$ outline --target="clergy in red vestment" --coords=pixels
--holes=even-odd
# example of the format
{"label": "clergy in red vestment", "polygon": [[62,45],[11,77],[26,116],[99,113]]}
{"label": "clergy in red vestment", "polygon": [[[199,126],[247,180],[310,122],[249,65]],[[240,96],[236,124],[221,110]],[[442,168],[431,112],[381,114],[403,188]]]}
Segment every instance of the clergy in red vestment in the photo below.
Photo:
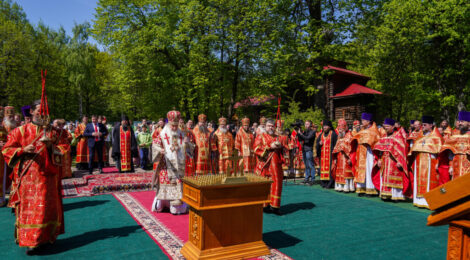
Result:
{"label": "clergy in red vestment", "polygon": [[[470,173],[470,134],[469,130],[470,118],[470,112],[460,111],[458,115],[458,124],[459,134],[455,134],[448,137],[444,144],[441,148],[441,155],[449,159],[448,168],[448,172],[452,177],[452,179],[456,179],[466,174]],[[440,173],[440,181],[443,176],[443,174],[441,171],[441,165],[439,166]],[[448,176],[444,176],[444,178],[448,181]],[[440,184],[446,183],[444,181],[440,182]],[[438,162],[441,164],[441,160]]]}
{"label": "clergy in red vestment", "polygon": [[88,117],[83,115],[82,119],[82,123],[78,124],[75,130],[75,137],[78,141],[77,145],[76,164],[77,169],[81,170],[85,170],[88,169],[88,149],[87,138],[83,135],[86,128],[86,126],[88,122]]}
{"label": "clergy in red vestment", "polygon": [[113,136],[112,157],[116,162],[116,166],[120,172],[134,172],[133,158],[137,158],[139,156],[138,153],[137,143],[134,132],[130,124],[127,116],[123,115],[121,119],[121,124],[117,124],[114,128],[113,132]]}
{"label": "clergy in red vestment", "polygon": [[410,151],[410,160],[413,164],[413,204],[418,207],[428,208],[428,204],[423,195],[433,189],[439,186],[438,157],[443,141],[442,137],[436,128],[433,129],[433,125],[434,121],[433,117],[427,116],[422,116],[422,136],[415,141]]}
{"label": "clergy in red vestment", "polygon": [[61,119],[57,119],[53,121],[53,127],[55,127],[58,134],[58,142],[59,146],[58,147],[63,155],[63,163],[60,169],[60,174],[61,178],[68,178],[72,177],[72,171],[71,167],[72,165],[71,152],[71,148],[70,144],[72,140],[71,134],[64,128],[65,124],[65,120]]}
{"label": "clergy in red vestment", "polygon": [[355,152],[352,148],[352,136],[347,126],[347,122],[343,119],[338,119],[338,138],[335,146],[333,150],[333,163],[332,167],[334,172],[335,182],[335,190],[340,192],[344,192],[346,193],[355,191],[354,180],[354,176],[352,170],[352,162],[355,156]]}
{"label": "clergy in red vestment", "polygon": [[405,200],[405,195],[409,191],[410,183],[407,169],[406,154],[406,140],[402,132],[394,127],[395,123],[394,119],[386,118],[383,123],[383,127],[386,132],[386,136],[382,137],[374,146],[373,151],[376,158],[376,166],[373,173],[373,181],[376,188],[379,192],[380,198],[384,200]]}
{"label": "clergy in red vestment", "polygon": [[[303,177],[304,175],[305,165],[303,161],[303,155],[301,143],[299,139],[298,134],[303,123],[299,120],[292,124],[293,127],[294,125],[294,130],[292,131],[291,136],[289,141],[289,145],[292,152],[292,162],[293,172],[295,175],[295,177]],[[316,149],[316,147],[313,148]]]}
{"label": "clergy in red vestment", "polygon": [[331,165],[332,163],[332,153],[337,141],[337,135],[333,128],[331,121],[327,120],[323,120],[323,130],[321,135],[317,138],[316,149],[317,154],[316,156],[320,158],[320,173],[321,187],[330,189],[334,187],[334,179],[331,175],[332,169]]}
{"label": "clergy in red vestment", "polygon": [[284,176],[289,167],[289,133],[284,132],[283,130],[284,124],[284,120],[277,120],[276,123],[276,130],[275,134],[279,137],[279,141],[280,141],[283,148],[282,150],[283,158],[282,156],[283,166],[283,170]]}
{"label": "clergy in red vestment", "polygon": [[230,175],[232,174],[234,169],[232,163],[231,157],[233,156],[234,142],[232,132],[228,131],[227,124],[227,119],[222,116],[219,120],[219,128],[214,132],[213,137],[211,141],[211,151],[217,151],[219,156],[218,165],[219,163],[219,169],[218,173],[222,174],[223,173]]}
{"label": "clergy in red vestment", "polygon": [[372,180],[372,172],[374,165],[374,155],[372,149],[377,141],[381,138],[373,118],[373,115],[369,113],[362,113],[361,118],[361,130],[353,136],[353,149],[356,149],[356,157],[353,163],[353,171],[355,176],[356,192],[360,196],[366,195],[367,196],[374,196],[378,194],[377,190],[376,190]]}
{"label": "clergy in red vestment", "polygon": [[18,126],[18,124],[16,120],[14,119],[15,115],[15,111],[13,106],[6,106],[4,109],[3,127],[5,128],[8,133],[9,133]]}
{"label": "clergy in red vestment", "polygon": [[254,138],[253,134],[249,131],[250,119],[246,117],[242,119],[242,126],[239,130],[236,136],[235,141],[235,148],[238,152],[239,156],[243,157],[242,161],[243,169],[244,173],[253,173],[255,165],[255,159],[253,151]]}
{"label": "clergy in red vestment", "polygon": [[256,167],[255,172],[259,175],[270,177],[273,182],[271,185],[270,198],[271,200],[270,205],[264,208],[264,212],[272,212],[278,215],[280,215],[281,198],[283,174],[282,169],[282,145],[275,133],[275,122],[269,118],[266,122],[266,132],[261,134],[256,137],[254,145],[254,151],[260,163]]}
{"label": "clergy in red vestment", "polygon": [[16,216],[16,223],[15,236],[20,247],[28,247],[27,254],[35,253],[34,249],[44,244],[54,242],[59,234],[64,233],[64,223],[62,203],[60,173],[61,154],[57,145],[58,133],[54,128],[48,126],[44,137],[43,121],[40,115],[41,101],[37,100],[31,105],[31,113],[33,117],[33,122],[17,128],[11,132],[2,152],[8,165],[13,168],[14,181],[10,195],[8,206],[14,208]]}
{"label": "clergy in red vestment", "polygon": [[[0,153],[0,207],[2,207],[6,205],[6,200],[5,196],[6,190],[6,179],[8,178],[7,167],[2,153]],[[3,124],[0,124],[0,150],[1,150],[7,141],[7,136],[8,134],[6,130],[3,126]],[[3,107],[0,106],[0,122],[2,122],[3,121],[4,113]]]}
{"label": "clergy in red vestment", "polygon": [[[198,117],[198,125],[193,129],[193,133],[195,144],[196,144],[194,154],[195,167],[195,171],[196,175],[203,175],[207,174],[211,172],[210,153],[210,133],[207,127],[207,116],[201,113]],[[213,173],[217,172],[216,168]]]}
{"label": "clergy in red vestment", "polygon": [[[185,170],[185,176],[193,176],[195,172],[194,157],[194,149],[186,149],[185,147],[185,157],[186,155],[185,162],[186,165]],[[187,143],[191,143],[193,144],[195,143],[194,136],[190,127],[189,121],[188,120],[188,124],[185,125],[184,120],[181,118],[179,121],[179,128],[180,130],[188,141]]]}
{"label": "clergy in red vestment", "polygon": [[[159,135],[165,125],[165,122],[163,118],[160,118],[157,123],[154,127],[152,134],[152,140],[155,142]],[[158,165],[158,161],[153,163],[153,171],[155,171]]]}

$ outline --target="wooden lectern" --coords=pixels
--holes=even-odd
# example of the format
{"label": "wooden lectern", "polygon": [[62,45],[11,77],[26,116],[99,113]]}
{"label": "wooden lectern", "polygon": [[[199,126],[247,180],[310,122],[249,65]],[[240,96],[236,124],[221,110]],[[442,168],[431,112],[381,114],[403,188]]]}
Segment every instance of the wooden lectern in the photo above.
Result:
{"label": "wooden lectern", "polygon": [[432,190],[424,195],[431,210],[436,210],[428,218],[428,225],[432,226],[436,226],[449,224],[448,238],[447,257],[448,260],[461,259],[470,260],[470,173],[455,180],[451,181]]}
{"label": "wooden lectern", "polygon": [[[254,178],[237,177],[201,176],[189,181],[186,177],[183,181],[183,201],[189,205],[189,237],[188,241],[181,250],[182,255],[187,259],[233,259],[252,258],[270,254],[270,250],[262,240],[263,210],[263,203],[269,203],[269,198],[271,181],[265,179],[261,177]],[[226,178],[233,181],[225,181]]]}

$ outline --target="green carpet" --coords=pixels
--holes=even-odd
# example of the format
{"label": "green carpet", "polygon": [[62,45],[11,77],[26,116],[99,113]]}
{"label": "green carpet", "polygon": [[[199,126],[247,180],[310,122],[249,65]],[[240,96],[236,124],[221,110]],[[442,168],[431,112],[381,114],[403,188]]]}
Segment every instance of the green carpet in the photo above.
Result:
{"label": "green carpet", "polygon": [[26,256],[24,248],[20,248],[14,243],[13,234],[15,221],[10,208],[0,208],[0,259],[34,259],[38,258],[51,259],[168,259],[155,243],[135,221],[112,195],[103,195],[91,197],[64,199],[65,223],[65,234],[58,237],[56,244],[46,251],[41,252],[41,256]]}
{"label": "green carpet", "polygon": [[332,190],[324,190],[317,185],[311,186],[303,186],[290,183],[285,185],[282,197],[282,206],[283,216],[265,215],[264,222],[264,239],[267,244],[296,259],[441,259],[445,259],[446,255],[447,233],[447,226],[437,227],[426,227],[427,217],[431,211],[414,208],[410,203],[401,203],[383,202],[377,198],[363,198],[353,194],[338,193]]}
{"label": "green carpet", "polygon": [[[279,217],[271,214],[265,214],[264,223],[264,239],[267,244],[296,259],[446,259],[447,227],[426,227],[426,219],[431,211],[414,208],[408,203],[385,203],[376,198],[360,198],[353,194],[345,194],[322,189],[318,186],[302,186],[289,183],[285,185],[282,197],[282,210],[284,215]],[[166,259],[166,256],[155,243],[136,223],[121,205],[110,195],[64,199],[66,234],[60,236],[56,244],[40,256],[28,257],[24,254],[25,249],[17,246],[12,238],[14,218],[9,208],[0,208],[0,259],[17,259],[36,258],[59,259]]]}

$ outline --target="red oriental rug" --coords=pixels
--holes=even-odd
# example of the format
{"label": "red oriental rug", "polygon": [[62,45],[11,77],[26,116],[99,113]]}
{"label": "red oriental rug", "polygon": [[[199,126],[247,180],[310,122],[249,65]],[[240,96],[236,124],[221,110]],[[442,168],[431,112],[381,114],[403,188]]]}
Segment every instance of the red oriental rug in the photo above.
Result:
{"label": "red oriental rug", "polygon": [[103,174],[85,175],[78,178],[62,179],[62,185],[63,187],[62,192],[64,197],[76,197],[100,195],[103,194],[117,192],[125,192],[143,190],[150,190],[151,186],[151,182],[152,172],[128,173],[118,173],[117,169],[113,167],[103,168]]}
{"label": "red oriental rug", "polygon": [[[141,191],[143,192],[121,193],[112,194],[124,207],[136,221],[158,245],[167,256],[171,259],[184,259],[180,252],[181,249],[188,238],[188,228],[189,218],[188,214],[176,216],[166,212],[159,213],[153,212],[150,209],[155,195],[155,191]],[[279,251],[275,249],[271,249],[271,255],[261,257],[258,259],[292,259]]]}

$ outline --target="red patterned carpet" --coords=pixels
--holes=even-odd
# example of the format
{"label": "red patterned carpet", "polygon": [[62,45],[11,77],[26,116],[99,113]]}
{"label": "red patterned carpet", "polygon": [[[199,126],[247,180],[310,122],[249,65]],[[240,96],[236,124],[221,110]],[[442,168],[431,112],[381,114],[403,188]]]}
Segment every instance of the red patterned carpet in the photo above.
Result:
{"label": "red patterned carpet", "polygon": [[[161,213],[151,212],[150,208],[155,194],[155,191],[140,191],[142,192],[122,193],[116,193],[112,195],[119,201],[136,221],[160,247],[167,256],[171,259],[185,259],[180,253],[180,250],[188,238],[188,222],[189,224],[188,214],[176,216],[165,212]],[[262,257],[259,259],[292,259],[275,249],[271,249],[271,255]]]}
{"label": "red patterned carpet", "polygon": [[124,173],[118,173],[118,170],[114,167],[108,167],[103,169],[104,174],[85,175],[74,178],[66,179],[62,180],[63,192],[64,197],[73,197],[90,196],[116,192],[123,192],[143,190],[150,190],[151,182],[152,172]]}

